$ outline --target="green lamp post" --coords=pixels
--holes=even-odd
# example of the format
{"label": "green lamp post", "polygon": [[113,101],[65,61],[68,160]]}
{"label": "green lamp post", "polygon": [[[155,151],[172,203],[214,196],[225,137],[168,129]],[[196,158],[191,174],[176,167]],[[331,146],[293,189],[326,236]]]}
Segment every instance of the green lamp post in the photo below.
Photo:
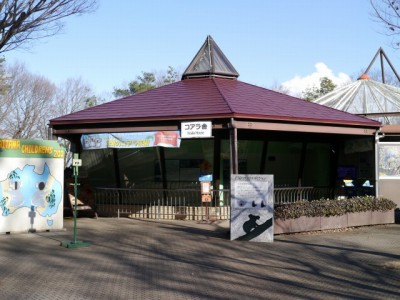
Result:
{"label": "green lamp post", "polygon": [[73,168],[74,184],[74,207],[73,211],[74,225],[74,237],[73,241],[63,241],[61,242],[61,246],[68,248],[73,248],[86,247],[90,246],[90,243],[77,240],[77,194],[78,184],[77,180],[79,173],[79,168],[82,164],[82,161],[77,153],[75,153],[74,156],[72,163]]}

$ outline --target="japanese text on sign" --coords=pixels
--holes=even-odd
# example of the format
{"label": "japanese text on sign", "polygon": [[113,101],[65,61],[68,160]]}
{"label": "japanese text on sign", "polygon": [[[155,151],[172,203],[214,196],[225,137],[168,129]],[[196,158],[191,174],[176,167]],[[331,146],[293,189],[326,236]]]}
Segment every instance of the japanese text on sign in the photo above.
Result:
{"label": "japanese text on sign", "polygon": [[181,137],[184,138],[202,138],[211,137],[212,124],[211,121],[193,121],[191,122],[182,122],[181,125]]}

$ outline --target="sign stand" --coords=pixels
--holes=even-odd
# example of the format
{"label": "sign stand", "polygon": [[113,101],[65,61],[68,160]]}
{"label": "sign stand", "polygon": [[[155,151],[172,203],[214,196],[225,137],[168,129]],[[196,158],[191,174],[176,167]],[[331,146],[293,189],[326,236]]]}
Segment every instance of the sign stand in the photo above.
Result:
{"label": "sign stand", "polygon": [[202,223],[212,223],[210,222],[209,213],[209,204],[211,201],[211,194],[209,193],[203,193],[202,196],[202,203],[206,203],[205,204],[206,213],[205,211],[206,219],[202,221],[204,222]]}
{"label": "sign stand", "polygon": [[206,215],[206,219],[201,221],[201,223],[210,224],[211,222],[209,216],[209,204],[211,201],[211,187],[212,175],[207,175],[199,177],[200,185],[201,183],[201,199],[202,203],[205,203]]}
{"label": "sign stand", "polygon": [[72,163],[73,167],[74,184],[74,208],[73,212],[74,220],[74,240],[72,241],[63,241],[61,242],[61,246],[68,248],[70,248],[89,247],[91,243],[81,241],[77,241],[77,197],[78,197],[77,193],[77,189],[78,185],[77,180],[79,172],[79,168],[82,164],[82,162],[79,158],[78,154],[74,154],[74,158]]}

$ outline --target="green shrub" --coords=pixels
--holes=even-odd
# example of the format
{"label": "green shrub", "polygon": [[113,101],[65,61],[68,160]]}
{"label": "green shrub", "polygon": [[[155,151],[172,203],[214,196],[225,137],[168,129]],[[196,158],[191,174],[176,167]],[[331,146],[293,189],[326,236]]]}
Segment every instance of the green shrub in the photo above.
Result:
{"label": "green shrub", "polygon": [[302,216],[313,217],[322,217],[339,216],[348,213],[371,211],[386,211],[394,209],[397,205],[391,200],[384,198],[378,198],[371,196],[363,196],[361,197],[355,197],[347,199],[340,199],[336,200],[330,199],[324,199],[308,201],[306,200],[288,204],[280,204],[275,206],[274,217],[276,219],[291,219],[298,218]]}

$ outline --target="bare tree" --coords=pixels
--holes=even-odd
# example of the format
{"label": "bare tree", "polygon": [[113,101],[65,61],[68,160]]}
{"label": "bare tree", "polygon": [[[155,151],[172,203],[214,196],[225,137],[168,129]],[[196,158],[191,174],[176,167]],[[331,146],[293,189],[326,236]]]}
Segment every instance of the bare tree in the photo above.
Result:
{"label": "bare tree", "polygon": [[[80,78],[69,78],[57,86],[44,77],[30,73],[22,63],[16,63],[5,68],[7,76],[5,80],[7,85],[7,89],[3,97],[0,96],[0,110],[2,117],[0,120],[0,136],[7,138],[20,139],[32,139],[39,138],[44,139],[48,138],[48,121],[53,118],[78,111],[96,103],[98,99],[93,93],[91,87]],[[61,139],[59,142],[63,144],[66,150],[65,163],[68,164],[72,157],[70,151],[70,141]]]}
{"label": "bare tree", "polygon": [[85,108],[89,105],[86,104],[94,97],[91,87],[87,84],[80,78],[67,78],[58,88],[54,105],[53,117],[56,117],[72,113]]}
{"label": "bare tree", "polygon": [[97,6],[96,0],[0,0],[0,53],[8,51],[25,45],[34,40],[54,35],[60,32],[63,27],[62,19],[72,15],[79,15],[94,11]]}
{"label": "bare tree", "polygon": [[6,137],[18,139],[37,138],[46,138],[47,134],[46,123],[47,125],[48,116],[51,111],[51,106],[56,90],[55,85],[42,76],[36,75],[29,73],[23,64],[17,63],[6,68],[8,79],[9,89],[5,96],[9,104],[9,109],[7,113],[0,122]]}
{"label": "bare tree", "polygon": [[290,90],[287,88],[286,88],[280,84],[276,81],[269,87],[267,88],[269,89],[280,93],[289,95],[290,94]]}
{"label": "bare tree", "polygon": [[392,43],[393,48],[400,48],[400,43],[398,37],[400,34],[400,0],[370,0],[371,5],[373,9],[373,17],[384,25],[385,29],[385,34],[393,38]]}
{"label": "bare tree", "polygon": [[[399,81],[393,73],[386,70],[385,70],[384,74],[385,80],[385,84],[386,84],[399,87],[400,86],[400,82]],[[367,74],[371,79],[380,82],[382,82],[382,73],[380,69],[378,68],[372,68]],[[358,79],[363,72],[365,70],[360,70],[358,73],[351,76]]]}
{"label": "bare tree", "polygon": [[[53,102],[52,107],[51,115],[49,115],[48,120],[52,118],[57,117],[75,112],[96,104],[97,98],[98,97],[94,96],[91,87],[80,78],[69,78],[59,85],[57,89],[56,95]],[[65,166],[69,165],[72,160],[72,154],[70,150],[71,146],[71,142],[67,140],[59,138],[59,143],[62,144],[66,151],[65,158]]]}
{"label": "bare tree", "polygon": [[[6,97],[6,94],[9,88],[4,68],[4,59],[0,59],[0,120],[3,120],[8,113],[10,109],[9,97]],[[0,136],[4,136],[4,131],[2,127],[0,127]]]}

